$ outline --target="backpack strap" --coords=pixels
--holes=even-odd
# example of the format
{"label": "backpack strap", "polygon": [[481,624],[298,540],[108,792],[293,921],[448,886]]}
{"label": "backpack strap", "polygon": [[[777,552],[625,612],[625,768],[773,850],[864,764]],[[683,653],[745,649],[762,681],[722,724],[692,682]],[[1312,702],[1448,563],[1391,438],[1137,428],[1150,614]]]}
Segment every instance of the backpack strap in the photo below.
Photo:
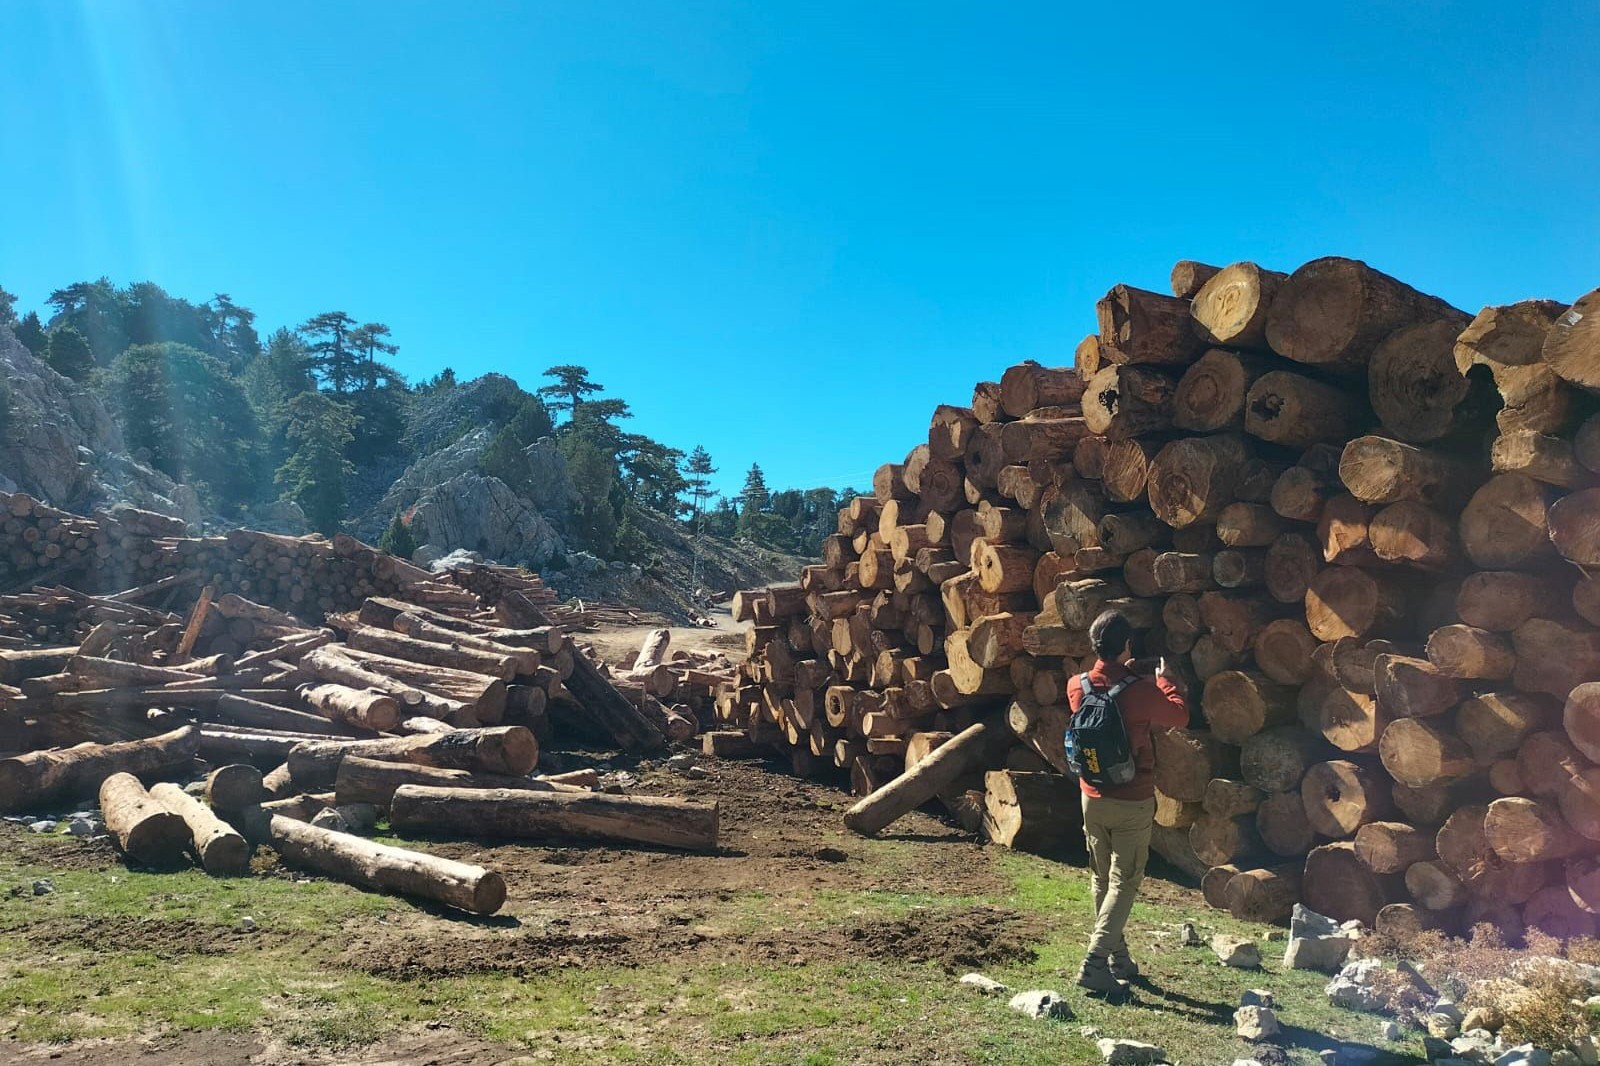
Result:
{"label": "backpack strap", "polygon": [[1118,682],[1111,688],[1107,694],[1108,699],[1114,700],[1125,689],[1139,679],[1135,676],[1131,674]]}
{"label": "backpack strap", "polygon": [[1080,688],[1081,694],[1086,700],[1094,691],[1090,681],[1089,674],[1086,672],[1079,675]]}

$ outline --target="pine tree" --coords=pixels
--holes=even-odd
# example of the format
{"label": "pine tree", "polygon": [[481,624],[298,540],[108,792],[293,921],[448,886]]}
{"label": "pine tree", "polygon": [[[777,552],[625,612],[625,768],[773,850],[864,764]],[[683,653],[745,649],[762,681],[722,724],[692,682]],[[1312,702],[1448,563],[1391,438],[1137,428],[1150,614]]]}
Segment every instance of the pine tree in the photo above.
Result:
{"label": "pine tree", "polygon": [[316,371],[335,393],[342,394],[350,390],[357,378],[358,369],[355,355],[350,345],[350,334],[355,328],[355,320],[341,310],[319,314],[300,326],[298,331],[306,340]]}
{"label": "pine tree", "polygon": [[87,341],[79,331],[71,326],[61,326],[51,332],[48,338],[45,358],[51,367],[64,376],[77,380],[85,379],[95,367],[93,354]]}
{"label": "pine tree", "polygon": [[537,394],[551,411],[567,411],[569,418],[574,417],[587,396],[602,391],[602,386],[590,380],[587,368],[577,365],[568,364],[551,367],[542,375],[556,379],[556,383],[538,389]]}
{"label": "pine tree", "polygon": [[309,391],[298,395],[289,405],[288,439],[296,450],[277,472],[275,481],[284,488],[284,496],[300,505],[314,529],[329,535],[337,531],[347,505],[345,480],[355,469],[344,457],[345,449],[354,439],[355,417],[346,406],[321,393]]}
{"label": "pine tree", "polygon": [[764,475],[758,464],[752,464],[740,494],[746,513],[766,510],[771,502],[771,496],[765,481]]}
{"label": "pine tree", "polygon": [[15,309],[16,296],[0,286],[0,326],[14,327],[17,323],[17,317]]}
{"label": "pine tree", "polygon": [[378,548],[382,551],[407,560],[411,559],[418,547],[415,536],[403,511],[397,510],[391,522],[378,542]]}
{"label": "pine tree", "polygon": [[697,444],[690,454],[684,466],[685,480],[685,488],[691,497],[691,512],[689,523],[692,528],[697,524],[701,513],[702,503],[710,494],[710,477],[718,471],[712,464],[712,458],[704,447]]}
{"label": "pine tree", "polygon": [[572,515],[573,529],[588,547],[603,558],[611,558],[615,548],[620,514],[611,496],[617,487],[617,473],[613,457],[581,429],[561,436],[560,447],[578,498]]}
{"label": "pine tree", "polygon": [[500,429],[491,440],[478,459],[479,470],[486,476],[497,478],[518,494],[524,494],[531,484],[533,477],[533,468],[525,452],[525,446],[513,425],[508,424]]}
{"label": "pine tree", "polygon": [[14,331],[17,338],[35,357],[44,358],[47,351],[48,338],[36,311],[29,311],[20,319]]}

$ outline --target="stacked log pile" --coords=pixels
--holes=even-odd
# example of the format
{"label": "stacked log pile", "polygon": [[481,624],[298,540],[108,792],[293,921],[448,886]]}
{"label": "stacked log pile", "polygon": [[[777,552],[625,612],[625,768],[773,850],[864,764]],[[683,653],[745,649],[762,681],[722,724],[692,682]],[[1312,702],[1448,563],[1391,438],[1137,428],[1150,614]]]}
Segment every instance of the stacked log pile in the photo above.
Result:
{"label": "stacked log pile", "polygon": [[[694,657],[656,658],[669,686],[648,688],[660,675],[614,676],[547,613],[552,599],[538,582],[508,568],[470,588],[437,580],[358,543],[252,535],[216,539],[235,546],[245,568],[206,575],[207,542],[180,539],[166,556],[175,571],[121,592],[98,594],[59,583],[0,598],[0,750],[0,812],[12,813],[98,793],[108,829],[131,862],[161,866],[190,856],[212,874],[244,874],[252,845],[269,843],[287,859],[377,890],[399,891],[486,913],[500,907],[507,889],[497,873],[302,823],[328,808],[363,802],[387,811],[395,829],[533,838],[578,838],[700,849],[716,847],[716,806],[662,798],[591,795],[596,773],[534,777],[542,738],[565,726],[631,753],[652,753],[700,728],[692,699],[722,677]],[[294,567],[340,559],[368,575],[329,597],[311,591],[293,613],[226,588],[265,587],[259,572],[277,574],[275,599],[294,588],[316,589]],[[212,766],[208,805],[159,779],[191,774]],[[53,519],[55,529],[80,528],[78,519],[11,496],[8,513]],[[305,621],[305,605],[340,602],[371,589],[348,609]]]}
{"label": "stacked log pile", "polygon": [[[1157,737],[1157,851],[1203,880],[1208,900],[1247,919],[1282,919],[1298,899],[1327,914],[1396,930],[1486,922],[1568,936],[1594,933],[1600,898],[1600,588],[1600,416],[1600,290],[1573,306],[1532,300],[1467,315],[1357,261],[1328,257],[1285,275],[1250,264],[1177,266],[1171,296],[1118,285],[1097,305],[1099,332],[1083,340],[1069,369],[1023,363],[976,387],[970,405],[938,407],[925,442],[876,473],[872,495],[848,502],[823,557],[794,583],[740,595],[734,613],[750,623],[749,659],[717,695],[716,718],[755,747],[786,749],[798,772],[845,767],[866,807],[928,791],[896,783],[925,769],[955,732],[987,727],[933,793],[969,824],[986,809],[990,837],[1009,844],[1070,833],[1073,782],[1030,773],[1064,774],[1065,683],[1093,661],[1086,628],[1103,609],[1118,608],[1147,631],[1146,655],[1162,655],[1192,703],[1191,727]],[[885,822],[853,812],[849,822],[871,832]]]}

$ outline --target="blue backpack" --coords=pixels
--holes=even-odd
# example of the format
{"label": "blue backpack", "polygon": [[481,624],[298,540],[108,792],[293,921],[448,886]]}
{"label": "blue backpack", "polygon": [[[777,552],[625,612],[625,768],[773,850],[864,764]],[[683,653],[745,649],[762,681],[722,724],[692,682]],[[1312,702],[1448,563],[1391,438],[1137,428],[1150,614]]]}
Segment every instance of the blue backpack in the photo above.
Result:
{"label": "blue backpack", "polygon": [[1122,679],[1105,692],[1096,692],[1086,672],[1078,676],[1082,697],[1079,708],[1069,721],[1065,737],[1065,752],[1068,765],[1079,778],[1096,789],[1121,787],[1132,782],[1136,774],[1136,768],[1123,716],[1116,701],[1121,692],[1137,679],[1132,676]]}

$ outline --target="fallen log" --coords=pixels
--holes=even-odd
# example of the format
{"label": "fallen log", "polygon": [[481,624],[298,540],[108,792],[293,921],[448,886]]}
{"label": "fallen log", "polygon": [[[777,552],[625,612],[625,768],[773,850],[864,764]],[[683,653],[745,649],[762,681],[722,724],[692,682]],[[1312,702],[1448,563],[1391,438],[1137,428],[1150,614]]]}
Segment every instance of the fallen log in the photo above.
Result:
{"label": "fallen log", "polygon": [[456,730],[440,734],[424,734],[368,740],[320,740],[296,743],[286,755],[291,776],[302,789],[334,785],[341,760],[348,754],[383,761],[415,763],[419,765],[521,776],[532,771],[538,760],[538,744],[531,731],[519,725]]}
{"label": "fallen log", "polygon": [[474,913],[492,914],[499,910],[506,898],[505,880],[499,873],[476,866],[397,847],[375,843],[353,835],[320,828],[276,814],[268,822],[269,843],[290,863],[303,865],[364,888],[433,900]]}
{"label": "fallen log", "polygon": [[214,876],[242,875],[249,871],[251,849],[241,834],[219,818],[208,808],[176,784],[164,782],[153,785],[148,794],[157,804],[181,818],[188,830],[190,846],[205,872]]}
{"label": "fallen log", "polygon": [[589,839],[699,851],[714,851],[718,845],[718,804],[663,797],[622,796],[591,792],[538,792],[521,789],[443,788],[404,784],[395,790],[390,805],[390,822],[396,829],[518,839]]}
{"label": "fallen log", "polygon": [[120,772],[112,774],[101,783],[99,790],[99,805],[108,831],[126,857],[135,862],[153,865],[168,865],[180,860],[190,840],[189,830],[183,818],[169,810],[151,796],[132,773]]}
{"label": "fallen log", "polygon": [[529,791],[588,791],[573,785],[566,785],[532,777],[425,766],[411,763],[386,761],[348,754],[339,763],[334,782],[334,789],[338,805],[367,802],[387,809],[396,789],[407,784],[476,789],[525,789]]}
{"label": "fallen log", "polygon": [[189,763],[198,751],[201,732],[192,725],[153,737],[104,745],[87,743],[68,748],[36,751],[0,760],[0,813],[9,813],[94,791],[103,780],[119,771],[142,775],[168,771]]}
{"label": "fallen log", "polygon": [[950,787],[958,778],[982,765],[995,741],[1004,731],[980,721],[936,749],[920,762],[881,788],[860,800],[847,811],[844,817],[845,827],[863,835],[873,835],[904,815]]}

